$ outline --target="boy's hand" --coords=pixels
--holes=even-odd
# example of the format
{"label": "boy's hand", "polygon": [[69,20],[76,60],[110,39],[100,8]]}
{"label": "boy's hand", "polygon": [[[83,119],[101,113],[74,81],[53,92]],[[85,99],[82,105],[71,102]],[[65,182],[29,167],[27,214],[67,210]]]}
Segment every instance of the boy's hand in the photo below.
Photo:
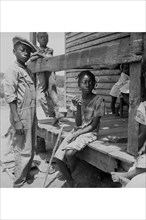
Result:
{"label": "boy's hand", "polygon": [[37,52],[36,52],[34,53],[33,53],[30,59],[32,61],[34,61],[38,59],[39,58],[43,58],[45,57],[41,54]]}
{"label": "boy's hand", "polygon": [[72,101],[73,105],[77,106],[81,106],[81,100],[79,98],[75,97],[72,99]]}
{"label": "boy's hand", "polygon": [[16,131],[16,134],[20,135],[24,134],[23,123],[22,125],[21,121],[17,121],[14,126]]}

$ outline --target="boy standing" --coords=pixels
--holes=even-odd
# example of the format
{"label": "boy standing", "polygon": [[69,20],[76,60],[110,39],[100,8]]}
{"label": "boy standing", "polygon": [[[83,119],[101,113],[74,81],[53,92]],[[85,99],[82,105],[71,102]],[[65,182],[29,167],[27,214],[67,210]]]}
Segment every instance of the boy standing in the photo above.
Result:
{"label": "boy standing", "polygon": [[13,37],[13,52],[16,57],[16,62],[10,66],[5,76],[3,84],[4,88],[5,98],[10,107],[10,121],[13,131],[12,140],[12,144],[14,151],[15,165],[15,169],[14,173],[15,177],[13,187],[21,187],[25,182],[29,180],[29,173],[31,166],[33,158],[34,152],[34,143],[35,139],[33,130],[34,128],[35,101],[35,89],[30,70],[26,67],[25,63],[29,60],[31,52],[34,53],[36,50],[32,44],[26,40],[19,37]]}
{"label": "boy standing", "polygon": [[[58,117],[57,113],[58,111],[57,96],[57,92],[55,76],[54,72],[44,71],[46,72],[37,73],[36,77],[37,79],[37,100],[39,104],[40,104],[47,118],[48,117]],[[53,49],[52,49],[47,46],[49,39],[48,33],[46,32],[38,32],[37,35],[37,40],[39,44],[39,47],[37,47],[37,53],[34,54],[31,59],[32,61],[38,58],[40,54],[40,56],[45,58],[53,56]]]}

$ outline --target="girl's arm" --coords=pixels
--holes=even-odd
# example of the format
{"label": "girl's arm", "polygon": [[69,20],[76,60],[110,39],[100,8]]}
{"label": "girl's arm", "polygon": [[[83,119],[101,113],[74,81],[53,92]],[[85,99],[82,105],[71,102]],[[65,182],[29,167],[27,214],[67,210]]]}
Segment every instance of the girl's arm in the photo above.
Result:
{"label": "girl's arm", "polygon": [[77,110],[75,120],[77,126],[81,126],[82,124],[82,118],[81,109],[81,105],[77,105]]}
{"label": "girl's arm", "polygon": [[77,126],[81,126],[82,124],[82,120],[81,105],[81,100],[76,97],[75,96],[72,100],[73,106],[74,104],[77,108],[77,110],[75,120]]}
{"label": "girl's arm", "polygon": [[74,139],[81,135],[82,134],[94,131],[97,127],[99,125],[101,116],[97,116],[93,118],[93,121],[91,125],[89,125],[86,127],[82,129],[77,130],[73,135],[73,137]]}

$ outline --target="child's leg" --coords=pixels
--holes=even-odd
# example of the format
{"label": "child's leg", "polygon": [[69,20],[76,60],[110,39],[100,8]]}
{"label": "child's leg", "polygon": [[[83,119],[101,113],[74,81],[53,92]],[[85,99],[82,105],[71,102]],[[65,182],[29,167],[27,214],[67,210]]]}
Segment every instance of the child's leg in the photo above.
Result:
{"label": "child's leg", "polygon": [[117,98],[118,97],[110,96],[112,97],[111,104],[111,109],[113,114],[115,114],[115,105]]}
{"label": "child's leg", "polygon": [[73,186],[75,182],[72,177],[71,174],[70,170],[65,163],[57,158],[56,157],[56,161],[60,171],[63,175],[67,181],[70,187],[74,187]]}
{"label": "child's leg", "polygon": [[66,150],[65,157],[66,155],[67,163],[68,165],[71,172],[71,173],[75,170],[76,164],[76,158],[75,153],[76,155],[77,150],[73,149],[74,150]]}

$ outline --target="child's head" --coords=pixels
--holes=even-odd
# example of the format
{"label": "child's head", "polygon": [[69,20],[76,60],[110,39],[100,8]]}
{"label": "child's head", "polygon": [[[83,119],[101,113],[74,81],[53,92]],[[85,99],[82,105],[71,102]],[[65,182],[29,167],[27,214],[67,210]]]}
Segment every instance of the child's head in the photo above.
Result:
{"label": "child's head", "polygon": [[120,67],[121,72],[125,73],[125,74],[129,75],[129,64],[121,64]]}
{"label": "child's head", "polygon": [[27,40],[20,37],[14,37],[13,40],[13,52],[16,57],[17,61],[19,61],[19,62],[24,64],[29,60],[31,52],[32,52],[32,53],[36,51],[35,47],[28,41]]}
{"label": "child's head", "polygon": [[78,85],[82,91],[83,92],[89,93],[92,92],[93,88],[94,89],[96,81],[95,78],[94,74],[87,70],[81,72],[80,73],[77,78],[78,78]]}
{"label": "child's head", "polygon": [[47,32],[38,32],[37,35],[37,40],[40,45],[40,47],[41,47],[45,48],[49,40],[49,37]]}

